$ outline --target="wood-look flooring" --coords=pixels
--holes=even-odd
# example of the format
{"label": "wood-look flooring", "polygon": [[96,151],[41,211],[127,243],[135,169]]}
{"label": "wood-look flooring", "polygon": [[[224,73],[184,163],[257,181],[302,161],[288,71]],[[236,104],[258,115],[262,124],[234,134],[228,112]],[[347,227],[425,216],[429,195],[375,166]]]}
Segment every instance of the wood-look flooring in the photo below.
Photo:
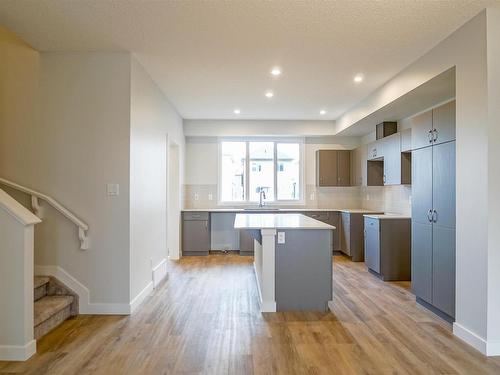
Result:
{"label": "wood-look flooring", "polygon": [[64,322],[61,326],[38,341],[38,353],[25,363],[0,362],[0,374],[288,374],[500,374],[500,358],[486,358],[453,336],[451,326],[416,305],[414,296],[408,291],[409,283],[384,283],[366,271],[363,263],[353,263],[340,256],[334,256],[334,313],[260,313],[252,265],[252,258],[235,255],[211,255],[207,257],[186,258],[169,265],[169,276],[165,283],[155,291],[132,316],[80,316]]}

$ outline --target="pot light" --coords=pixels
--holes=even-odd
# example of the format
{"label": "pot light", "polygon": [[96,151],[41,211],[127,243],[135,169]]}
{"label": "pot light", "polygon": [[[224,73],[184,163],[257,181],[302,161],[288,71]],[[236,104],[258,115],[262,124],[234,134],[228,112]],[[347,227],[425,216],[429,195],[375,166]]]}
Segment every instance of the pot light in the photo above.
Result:
{"label": "pot light", "polygon": [[325,115],[326,114],[326,110],[320,110],[319,114],[320,112],[320,115]]}
{"label": "pot light", "polygon": [[278,76],[282,74],[280,73],[282,73],[280,68],[279,67],[275,67],[271,70],[271,74],[274,76]]}
{"label": "pot light", "polygon": [[265,93],[265,96],[268,98],[272,98],[274,95],[275,94],[271,91],[269,91]]}
{"label": "pot light", "polygon": [[354,77],[353,81],[354,79],[354,82],[358,83],[362,82],[364,78],[362,74],[358,74]]}
{"label": "pot light", "polygon": [[234,111],[234,114],[240,114],[241,113],[240,109],[234,109],[233,113]]}

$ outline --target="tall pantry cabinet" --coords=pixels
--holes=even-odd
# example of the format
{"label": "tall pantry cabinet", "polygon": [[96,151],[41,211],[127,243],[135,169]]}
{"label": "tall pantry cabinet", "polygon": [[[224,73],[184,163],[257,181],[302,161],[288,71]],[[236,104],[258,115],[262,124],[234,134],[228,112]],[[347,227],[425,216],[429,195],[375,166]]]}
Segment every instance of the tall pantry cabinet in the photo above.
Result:
{"label": "tall pantry cabinet", "polygon": [[455,103],[454,101],[412,118],[412,283],[412,288],[418,301],[450,321],[454,320],[455,314],[455,154]]}

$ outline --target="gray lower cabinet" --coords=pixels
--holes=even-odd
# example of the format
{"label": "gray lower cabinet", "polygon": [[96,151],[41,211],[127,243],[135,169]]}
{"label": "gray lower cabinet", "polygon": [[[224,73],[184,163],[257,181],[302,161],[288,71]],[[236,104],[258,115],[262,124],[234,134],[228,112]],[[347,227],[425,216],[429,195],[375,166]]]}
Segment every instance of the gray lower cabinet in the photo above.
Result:
{"label": "gray lower cabinet", "polygon": [[182,229],[182,255],[208,255],[211,244],[209,212],[183,212]]}
{"label": "gray lower cabinet", "polygon": [[363,213],[355,212],[342,212],[340,216],[341,220],[339,232],[340,236],[340,250],[345,254],[351,257],[351,260],[355,262],[361,262],[365,261],[365,251],[364,228],[364,220]]}
{"label": "gray lower cabinet", "polygon": [[[418,301],[422,303],[449,321],[453,320],[455,315],[455,229],[455,141],[443,143],[435,143],[427,147],[413,151],[412,162],[412,289]],[[450,134],[454,133],[449,130],[443,130],[443,134]]]}
{"label": "gray lower cabinet", "polygon": [[367,267],[377,273],[380,273],[380,233],[379,220],[370,218],[365,218],[365,263]]}
{"label": "gray lower cabinet", "polygon": [[368,269],[376,273],[385,281],[409,281],[411,277],[411,220],[408,218],[398,218],[382,219],[369,217],[365,217],[364,221],[365,227],[365,263]]}
{"label": "gray lower cabinet", "polygon": [[242,255],[254,255],[254,239],[251,235],[248,230],[240,230],[239,233],[239,254]]}

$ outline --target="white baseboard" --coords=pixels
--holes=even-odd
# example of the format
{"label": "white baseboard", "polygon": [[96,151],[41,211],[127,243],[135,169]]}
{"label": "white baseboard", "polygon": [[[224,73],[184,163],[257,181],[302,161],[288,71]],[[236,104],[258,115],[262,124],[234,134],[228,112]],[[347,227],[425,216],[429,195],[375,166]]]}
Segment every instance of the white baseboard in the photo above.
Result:
{"label": "white baseboard", "polygon": [[161,282],[166,276],[167,274],[167,260],[165,257],[157,266],[153,268],[152,273],[153,287],[156,289]]}
{"label": "white baseboard", "polygon": [[485,355],[487,355],[488,349],[488,345],[487,341],[473,332],[456,322],[453,322],[453,331],[454,335],[480,352]]}
{"label": "white baseboard", "polygon": [[131,301],[130,306],[130,313],[133,313],[146,298],[153,290],[153,282],[151,282]]}
{"label": "white baseboard", "polygon": [[85,286],[63,269],[61,267],[53,265],[35,265],[35,275],[51,276],[56,278],[78,295],[79,299],[79,314],[86,315],[86,314],[99,315],[129,315],[131,312],[131,305],[126,303],[90,303],[90,292]]}
{"label": "white baseboard", "polygon": [[0,361],[25,361],[36,353],[36,340],[32,340],[24,346],[16,346],[0,345]]}

